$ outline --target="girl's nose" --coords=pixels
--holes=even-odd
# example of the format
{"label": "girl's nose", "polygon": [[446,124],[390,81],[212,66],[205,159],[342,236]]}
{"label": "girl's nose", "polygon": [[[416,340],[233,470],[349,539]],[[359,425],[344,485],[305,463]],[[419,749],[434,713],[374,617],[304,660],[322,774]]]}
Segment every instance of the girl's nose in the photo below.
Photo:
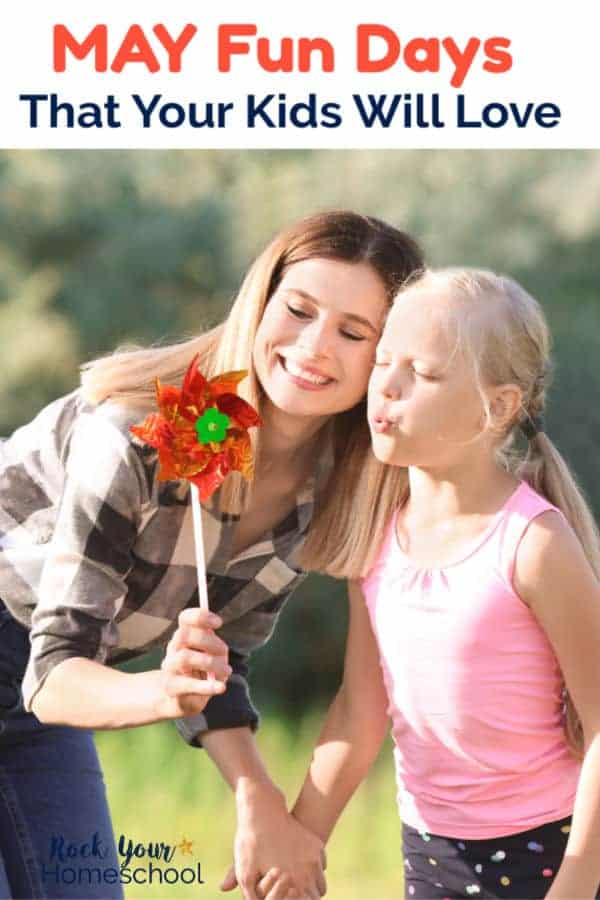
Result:
{"label": "girl's nose", "polygon": [[402,394],[402,387],[397,373],[389,372],[379,387],[382,394],[386,399],[395,400],[399,399]]}

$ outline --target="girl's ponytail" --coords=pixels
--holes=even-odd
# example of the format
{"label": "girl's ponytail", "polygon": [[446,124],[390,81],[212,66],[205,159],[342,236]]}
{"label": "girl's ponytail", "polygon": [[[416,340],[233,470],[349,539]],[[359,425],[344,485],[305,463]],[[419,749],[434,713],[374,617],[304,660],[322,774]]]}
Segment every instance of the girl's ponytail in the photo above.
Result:
{"label": "girl's ponytail", "polygon": [[545,497],[562,512],[576,534],[587,558],[596,576],[600,579],[600,535],[592,514],[574,477],[561,454],[545,432],[539,432],[529,440],[529,450],[518,472],[519,476],[528,482],[535,491]]}

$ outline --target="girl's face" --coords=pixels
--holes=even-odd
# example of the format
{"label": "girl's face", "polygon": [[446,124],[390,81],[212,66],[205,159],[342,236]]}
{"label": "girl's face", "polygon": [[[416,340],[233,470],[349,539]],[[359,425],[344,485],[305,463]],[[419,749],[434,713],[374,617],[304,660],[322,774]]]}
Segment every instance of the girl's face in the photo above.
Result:
{"label": "girl's face", "polygon": [[368,396],[368,415],[374,453],[380,461],[394,465],[428,467],[451,465],[462,460],[485,440],[482,434],[485,419],[482,398],[475,380],[473,368],[458,349],[451,316],[463,314],[449,297],[430,296],[421,292],[405,292],[394,302],[377,349],[375,366],[370,380]]}
{"label": "girl's face", "polygon": [[387,306],[385,287],[377,273],[367,264],[315,258],[291,264],[267,305],[256,336],[253,358],[257,376],[269,400],[280,410],[293,416],[330,416],[353,407],[364,397]]}

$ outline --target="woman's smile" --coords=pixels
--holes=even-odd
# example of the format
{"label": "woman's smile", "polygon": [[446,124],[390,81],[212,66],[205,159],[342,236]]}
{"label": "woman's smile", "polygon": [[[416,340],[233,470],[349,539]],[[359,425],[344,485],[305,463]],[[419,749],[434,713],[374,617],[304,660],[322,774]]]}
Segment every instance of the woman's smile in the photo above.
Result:
{"label": "woman's smile", "polygon": [[313,365],[309,365],[303,362],[297,361],[290,357],[278,354],[278,360],[281,368],[292,382],[301,388],[308,390],[324,390],[336,380],[327,375]]}

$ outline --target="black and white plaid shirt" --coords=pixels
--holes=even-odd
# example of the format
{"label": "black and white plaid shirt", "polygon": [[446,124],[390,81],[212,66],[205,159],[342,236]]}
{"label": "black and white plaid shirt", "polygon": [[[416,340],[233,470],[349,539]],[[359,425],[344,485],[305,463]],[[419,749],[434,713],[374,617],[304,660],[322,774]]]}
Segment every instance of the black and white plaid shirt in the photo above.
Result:
{"label": "black and white plaid shirt", "polygon": [[[26,709],[52,668],[66,658],[80,656],[115,665],[169,641],[181,609],[198,603],[197,581],[189,484],[156,481],[157,453],[139,444],[129,431],[129,425],[140,420],[141,414],[113,403],[90,406],[75,392],[49,405],[31,422],[0,443],[0,596],[16,618],[31,630],[31,657],[22,685]],[[219,633],[230,648],[229,662],[234,670],[225,693],[211,699],[203,714],[177,721],[178,730],[189,744],[204,730],[241,725],[256,727],[259,718],[251,703],[246,679],[249,653],[268,641],[285,600],[305,576],[294,560],[312,516],[314,479],[304,487],[291,514],[255,544],[232,559],[234,518],[218,512],[218,492],[202,511],[210,606],[225,622]]]}

